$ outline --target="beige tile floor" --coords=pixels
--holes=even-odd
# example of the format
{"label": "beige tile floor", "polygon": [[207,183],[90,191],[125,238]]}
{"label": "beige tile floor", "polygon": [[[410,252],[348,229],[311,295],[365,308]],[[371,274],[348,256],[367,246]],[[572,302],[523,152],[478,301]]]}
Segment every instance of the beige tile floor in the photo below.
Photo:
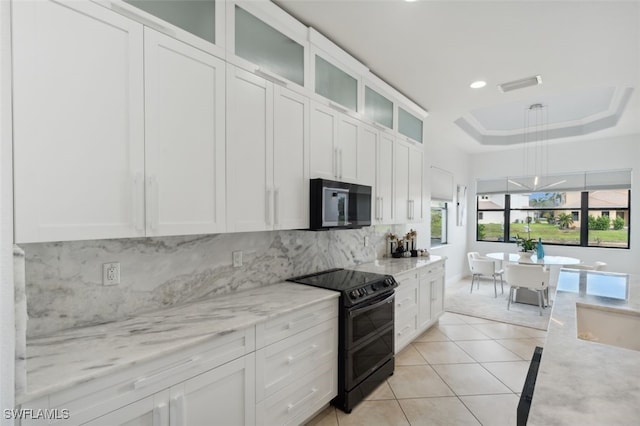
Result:
{"label": "beige tile floor", "polygon": [[416,339],[396,356],[395,373],[372,394],[348,415],[330,406],[313,418],[309,424],[315,426],[362,425],[373,426],[392,425],[457,425],[511,426],[516,424],[516,409],[531,357],[535,346],[543,346],[546,335],[543,331],[452,313],[445,313],[436,324]]}

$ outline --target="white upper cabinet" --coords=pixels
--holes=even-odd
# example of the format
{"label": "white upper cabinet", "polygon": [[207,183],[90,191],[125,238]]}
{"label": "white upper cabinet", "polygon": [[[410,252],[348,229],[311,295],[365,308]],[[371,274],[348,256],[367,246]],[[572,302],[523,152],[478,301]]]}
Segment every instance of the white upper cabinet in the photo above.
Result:
{"label": "white upper cabinet", "polygon": [[144,187],[143,30],[143,26],[92,2],[57,2],[43,1],[13,2],[13,64],[15,241],[19,243],[52,241],[135,237],[144,235]]}
{"label": "white upper cabinet", "polygon": [[409,143],[398,139],[395,143],[394,162],[394,213],[395,223],[404,223],[419,222],[424,218],[423,205],[423,190],[424,186],[423,177],[423,152],[421,147],[416,147]]}
{"label": "white upper cabinet", "polygon": [[358,111],[357,98],[358,100],[358,80],[335,66],[318,54],[315,54],[313,59],[315,66],[315,80],[314,85],[316,93],[349,110]]}
{"label": "white upper cabinet", "polygon": [[273,182],[274,229],[302,229],[309,228],[309,98],[279,86],[274,86],[274,95]]}
{"label": "white upper cabinet", "polygon": [[227,73],[227,139],[226,143],[227,159],[227,231],[232,232],[255,231],[269,229],[273,224],[272,205],[273,199],[272,186],[273,166],[267,159],[272,158],[273,136],[273,85],[264,79],[228,64]]}
{"label": "white upper cabinet", "polygon": [[309,28],[310,52],[310,74],[314,93],[327,100],[329,105],[340,112],[347,113],[359,112],[363,109],[361,97],[362,89],[362,76],[368,69],[313,28]]}
{"label": "white upper cabinet", "polygon": [[374,128],[365,124],[361,123],[359,128],[358,141],[358,160],[359,180],[359,184],[367,185],[372,187],[372,211],[372,223],[377,223],[379,215],[379,206],[376,184],[376,162],[380,133]]}
{"label": "white upper cabinet", "polygon": [[227,229],[231,232],[302,228],[308,227],[308,124],[308,99],[283,87],[276,87],[269,81],[228,64],[227,109]]}
{"label": "white upper cabinet", "polygon": [[364,106],[365,104],[364,113],[365,117],[390,129],[393,129],[394,123],[394,106],[392,101],[369,86],[365,84],[364,99]]}
{"label": "white upper cabinet", "polygon": [[398,132],[416,142],[423,143],[423,120],[402,107],[398,107]]}
{"label": "white upper cabinet", "polygon": [[409,206],[409,222],[421,222],[424,218],[424,204],[423,200],[424,188],[425,183],[424,182],[423,152],[421,148],[412,146],[410,150],[409,162],[408,166],[409,172],[409,186],[408,190]]}
{"label": "white upper cabinet", "polygon": [[271,3],[263,1],[233,1],[226,4],[227,12],[227,49],[232,55],[227,59],[232,63],[275,83],[286,86],[291,83],[294,90],[302,91],[306,83],[308,43],[306,33],[306,27]]}
{"label": "white upper cabinet", "polygon": [[409,219],[409,214],[410,210],[409,205],[410,201],[409,196],[409,167],[410,149],[409,144],[399,141],[395,141],[394,158],[394,223],[407,223]]}
{"label": "white upper cabinet", "polygon": [[375,218],[377,224],[390,224],[394,223],[394,191],[393,187],[395,158],[394,153],[394,138],[385,132],[380,132],[377,149],[376,168],[376,183],[375,188],[376,200],[374,212],[376,212]]}
{"label": "white upper cabinet", "polygon": [[358,136],[360,123],[355,119],[340,113],[333,109],[312,101],[311,114],[311,177],[355,183],[360,183],[360,177],[358,164],[359,152]]}
{"label": "white upper cabinet", "polygon": [[220,59],[151,29],[145,28],[145,111],[146,223],[147,236],[216,233],[225,231],[225,63]]}
{"label": "white upper cabinet", "polygon": [[225,10],[226,2],[222,0],[200,0],[196,1],[184,0],[94,0],[103,4],[120,14],[126,16],[160,32],[180,40],[200,49],[223,58],[225,54]]}

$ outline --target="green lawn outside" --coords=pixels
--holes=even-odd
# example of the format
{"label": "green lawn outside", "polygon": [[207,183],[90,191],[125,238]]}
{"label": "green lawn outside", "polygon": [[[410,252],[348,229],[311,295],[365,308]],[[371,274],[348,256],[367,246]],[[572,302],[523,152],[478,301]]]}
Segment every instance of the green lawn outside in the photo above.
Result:
{"label": "green lawn outside", "polygon": [[[530,223],[530,237],[535,239],[542,238],[543,242],[580,245],[580,229],[574,229],[562,230],[556,225],[541,223]],[[611,229],[602,231],[592,230],[589,231],[589,246],[598,246],[627,247],[628,232],[626,229],[618,230]],[[500,241],[503,236],[502,224],[498,223],[489,223],[484,225],[484,241]],[[517,234],[521,237],[528,237],[527,233],[525,229],[526,224],[518,223],[512,223],[510,229],[510,235],[514,238]]]}

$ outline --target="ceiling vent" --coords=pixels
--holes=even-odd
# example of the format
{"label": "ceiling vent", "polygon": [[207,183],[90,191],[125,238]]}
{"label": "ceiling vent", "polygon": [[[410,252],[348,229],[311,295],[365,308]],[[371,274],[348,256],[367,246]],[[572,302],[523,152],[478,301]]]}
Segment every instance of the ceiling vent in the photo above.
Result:
{"label": "ceiling vent", "polygon": [[528,87],[542,84],[542,78],[539,74],[535,76],[526,78],[518,80],[505,83],[498,85],[499,90],[504,93]]}

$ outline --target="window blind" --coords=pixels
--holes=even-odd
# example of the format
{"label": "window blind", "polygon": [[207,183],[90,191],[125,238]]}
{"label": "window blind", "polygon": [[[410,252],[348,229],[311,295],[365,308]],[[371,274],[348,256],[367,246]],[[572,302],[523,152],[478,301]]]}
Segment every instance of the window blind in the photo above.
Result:
{"label": "window blind", "polygon": [[593,171],[576,173],[547,175],[539,177],[537,185],[534,185],[535,177],[531,176],[508,177],[492,179],[477,179],[476,184],[476,195],[502,194],[506,193],[510,194],[538,192],[579,191],[585,191],[609,189],[631,189],[631,169],[623,170]]}
{"label": "window blind", "polygon": [[451,172],[432,166],[431,169],[431,199],[434,200],[447,201],[451,202],[453,200],[454,184],[453,174]]}

